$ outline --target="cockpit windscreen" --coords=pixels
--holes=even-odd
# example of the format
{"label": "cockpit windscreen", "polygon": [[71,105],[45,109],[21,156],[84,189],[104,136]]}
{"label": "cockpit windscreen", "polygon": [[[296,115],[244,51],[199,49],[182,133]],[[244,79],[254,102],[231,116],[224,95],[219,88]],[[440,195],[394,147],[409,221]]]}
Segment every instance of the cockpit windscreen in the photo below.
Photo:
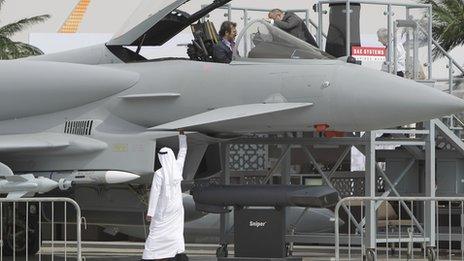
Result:
{"label": "cockpit windscreen", "polygon": [[303,41],[287,33],[263,20],[257,20],[252,22],[242,31],[237,40],[237,45],[236,59],[245,58],[257,58],[280,59],[334,59],[334,57]]}

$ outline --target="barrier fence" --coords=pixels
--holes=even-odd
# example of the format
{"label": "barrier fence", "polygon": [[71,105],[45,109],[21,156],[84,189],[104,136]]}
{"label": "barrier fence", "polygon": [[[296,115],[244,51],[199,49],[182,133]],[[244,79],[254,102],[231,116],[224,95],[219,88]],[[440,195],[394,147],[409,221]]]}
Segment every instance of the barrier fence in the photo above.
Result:
{"label": "barrier fence", "polygon": [[[386,260],[464,260],[464,197],[349,197],[342,200],[336,205],[335,212],[335,260],[375,260],[379,259]],[[367,215],[366,210],[370,207],[374,208],[375,228],[369,228],[364,221]],[[344,225],[340,227],[341,215],[346,216],[348,210],[353,215],[359,224],[362,224],[361,229],[353,225],[349,218]],[[375,236],[375,247],[367,247],[370,234]],[[375,229],[374,233],[366,233],[371,229]]]}
{"label": "barrier fence", "polygon": [[[11,199],[1,198],[0,203],[0,261],[7,260],[23,260],[27,261],[31,260],[55,260],[58,256],[60,260],[82,260],[81,249],[81,221],[82,219],[80,207],[74,200],[67,198],[31,198]],[[42,247],[42,242],[47,242],[48,247]],[[60,248],[54,245],[60,240]],[[70,238],[69,234],[73,234],[73,238]]]}

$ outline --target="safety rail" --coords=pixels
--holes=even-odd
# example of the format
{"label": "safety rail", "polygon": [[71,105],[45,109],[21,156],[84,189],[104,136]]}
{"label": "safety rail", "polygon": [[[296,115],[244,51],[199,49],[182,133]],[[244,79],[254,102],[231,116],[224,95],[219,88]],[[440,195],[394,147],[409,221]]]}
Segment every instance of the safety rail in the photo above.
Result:
{"label": "safety rail", "polygon": [[421,25],[416,22],[415,22],[422,33],[431,39],[434,46],[448,59],[448,63],[447,67],[449,74],[448,82],[449,86],[449,89],[448,91],[451,95],[453,91],[454,81],[454,75],[453,66],[455,66],[464,76],[464,68],[445,50],[444,49],[436,40],[431,37],[428,33]]}
{"label": "safety rail", "polygon": [[[339,201],[335,208],[335,260],[360,260],[364,257],[368,260],[377,260],[377,257],[387,260],[393,259],[399,260],[419,258],[429,260],[439,260],[440,254],[450,259],[459,256],[464,259],[464,197],[348,197]],[[360,220],[368,213],[367,208],[372,207],[380,203],[380,208],[374,212],[375,227],[366,227],[359,231],[354,230],[349,219],[345,222],[346,227],[340,228],[340,208],[355,212]],[[413,222],[414,217],[420,220],[424,227],[424,231],[420,231],[417,224]],[[376,248],[365,248],[366,243],[370,240],[374,240]],[[405,202],[412,212],[406,212],[400,202]],[[367,233],[366,229],[374,229],[376,233]],[[341,246],[345,246],[342,259]],[[460,242],[459,247],[452,242]],[[369,235],[375,235],[375,238],[369,238]],[[346,230],[342,237],[341,230]]]}
{"label": "safety rail", "polygon": [[[402,7],[406,8],[406,19],[408,19],[410,9],[422,9],[426,10],[428,21],[428,35],[432,35],[432,5],[428,4],[413,3],[404,1],[387,1],[365,0],[322,0],[317,3],[318,19],[317,36],[317,40],[320,47],[322,49],[323,18],[322,16],[327,13],[323,8],[324,5],[333,4],[346,4],[346,10],[351,10],[351,4],[360,4],[386,6],[387,10],[384,13],[387,17],[388,43],[392,43],[395,38],[393,34],[394,27],[393,20],[394,13],[393,12],[393,7]],[[347,55],[351,54],[351,12],[345,12],[346,20],[346,53]],[[428,60],[427,64],[428,68],[428,77],[431,81],[432,69],[432,40],[430,36],[427,43],[428,49]],[[394,57],[394,48],[388,48],[387,59],[388,70],[393,73],[394,63],[392,57]]]}
{"label": "safety rail", "polygon": [[[55,237],[58,231],[54,228],[58,225],[62,225],[62,236],[63,247],[59,254],[63,261],[71,257],[68,252],[68,248],[75,248],[72,260],[82,261],[81,234],[81,222],[82,218],[80,206],[74,200],[67,198],[24,198],[16,199],[0,198],[0,261],[5,259],[14,261],[19,258],[26,261],[30,260],[54,259],[58,252],[54,243],[58,241]],[[71,220],[73,225],[75,222],[76,235],[75,240],[69,241],[68,225],[72,216],[68,214],[68,207],[75,212],[75,220]],[[42,244],[46,239],[50,245],[46,251],[43,251]],[[63,210],[58,213],[57,209]],[[49,225],[49,229],[44,228]]]}
{"label": "safety rail", "polygon": [[[249,14],[249,12],[262,12],[266,14],[273,9],[251,8],[239,7],[235,7],[229,4],[228,4],[224,6],[217,9],[222,10],[227,10],[227,14],[225,14],[225,15],[230,22],[232,19],[232,11],[241,11],[243,12],[243,16],[242,18],[244,22],[244,24],[245,28],[247,24],[250,19]],[[317,31],[318,26],[310,17],[310,10],[308,9],[291,9],[285,11],[293,12],[297,14],[304,14],[304,20],[307,26],[311,26]],[[326,40],[327,36],[325,33],[324,33],[322,33],[322,35]]]}
{"label": "safety rail", "polygon": [[[455,83],[455,77],[453,68],[456,67],[460,71],[463,76],[464,74],[464,68],[446,51],[444,49],[438,42],[429,35],[425,29],[416,22],[417,26],[421,31],[424,34],[431,39],[434,46],[448,59],[448,63],[447,67],[448,71],[448,77],[447,81],[448,85],[448,90],[447,90],[449,94],[453,94]],[[464,124],[460,118],[453,114],[449,116],[449,125],[448,127],[452,130],[460,129],[464,128]],[[458,136],[462,138],[461,132]],[[455,123],[459,123],[459,126],[456,126]]]}

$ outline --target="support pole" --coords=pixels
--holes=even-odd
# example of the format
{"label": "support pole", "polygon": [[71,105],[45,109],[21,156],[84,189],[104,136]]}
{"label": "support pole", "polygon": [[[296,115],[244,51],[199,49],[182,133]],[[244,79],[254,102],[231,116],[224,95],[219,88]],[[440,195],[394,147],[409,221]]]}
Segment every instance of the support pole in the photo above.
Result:
{"label": "support pole", "polygon": [[[410,51],[411,47],[411,38],[410,29],[409,27],[406,31],[406,68],[406,72],[410,72],[410,68],[412,68],[414,61],[411,62],[411,55]],[[408,7],[406,7],[406,13],[405,20],[409,20],[410,18],[410,8]]]}
{"label": "support pole", "polygon": [[311,28],[310,16],[309,9],[305,11],[305,21],[306,25],[308,28],[309,31]]}
{"label": "support pole", "polygon": [[413,31],[413,80],[417,80],[418,76],[419,58],[419,45],[418,41],[419,41],[418,29],[416,26]]}
{"label": "support pole", "polygon": [[232,21],[232,6],[230,4],[227,6],[227,10],[228,20],[229,22]]}
{"label": "support pole", "polygon": [[390,3],[387,8],[387,22],[388,38],[388,42],[387,49],[388,47],[387,58],[388,72],[391,73],[393,68],[392,65],[392,58],[393,54],[392,45],[392,7]]}
{"label": "support pole", "polygon": [[433,43],[433,28],[432,11],[432,7],[431,5],[428,9],[428,79],[431,80],[433,71],[432,69],[433,67],[432,63],[433,63],[432,55]]}
{"label": "support pole", "polygon": [[320,50],[323,51],[323,46],[322,48],[323,40],[322,42],[323,18],[323,7],[322,3],[318,2],[317,5],[318,18],[317,37],[317,42]]}
{"label": "support pole", "polygon": [[398,55],[397,46],[398,42],[397,37],[397,30],[398,30],[397,26],[397,22],[395,21],[393,24],[393,35],[392,39],[393,43],[389,46],[392,46],[393,52],[393,71],[396,76],[398,69],[398,64],[397,66],[398,60]]}
{"label": "support pole", "polygon": [[[222,143],[221,146],[221,151],[222,159],[221,163],[222,167],[222,182],[225,186],[230,184],[230,171],[229,164],[230,146],[231,145]],[[229,225],[230,213],[224,213],[220,214],[220,244],[224,245],[228,245],[227,233]]]}
{"label": "support pole", "polygon": [[286,152],[282,161],[281,170],[281,184],[284,185],[289,185],[291,182],[290,172],[291,166],[291,146],[289,145],[283,145],[282,147],[282,151],[286,151],[289,150],[289,151],[287,154]]}
{"label": "support pole", "polygon": [[[426,136],[425,157],[425,197],[435,197],[436,180],[435,173],[436,168],[435,163],[435,124],[433,119],[424,123],[425,128],[429,130],[429,135]],[[431,240],[427,242],[427,248],[434,248],[436,245],[435,239],[436,235],[435,227],[436,217],[436,210],[435,206],[436,202],[432,201],[425,203],[425,214],[424,221],[425,233],[425,237],[427,237]]]}
{"label": "support pole", "polygon": [[346,56],[350,56],[351,54],[351,9],[350,0],[347,0],[346,3]]}
{"label": "support pole", "polygon": [[[366,132],[365,136],[367,140],[366,149],[366,163],[365,170],[366,168],[365,179],[365,197],[375,197],[376,187],[376,164],[375,145],[376,131]],[[366,231],[364,240],[366,248],[366,255],[369,255],[369,252],[375,254],[376,244],[376,216],[375,201],[369,201],[365,202],[366,210]]]}
{"label": "support pole", "polygon": [[[247,28],[248,24],[248,15],[249,17],[248,10],[246,9],[243,10],[244,27],[245,28]],[[244,34],[244,42],[243,40],[244,46],[244,55],[247,55],[248,51],[248,39],[247,34]]]}

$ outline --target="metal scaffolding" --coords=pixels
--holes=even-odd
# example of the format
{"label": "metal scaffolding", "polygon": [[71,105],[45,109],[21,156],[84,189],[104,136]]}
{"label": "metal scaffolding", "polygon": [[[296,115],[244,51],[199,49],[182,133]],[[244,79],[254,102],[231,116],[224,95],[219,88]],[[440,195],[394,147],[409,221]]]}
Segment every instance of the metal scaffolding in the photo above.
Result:
{"label": "metal scaffolding", "polygon": [[[439,135],[449,142],[454,149],[464,155],[464,144],[460,131],[464,125],[454,114],[443,119],[434,119],[415,125],[420,127],[405,129],[394,129],[370,131],[356,136],[328,138],[317,136],[309,138],[295,137],[290,134],[284,136],[250,137],[237,139],[221,144],[222,166],[221,179],[224,184],[230,184],[231,172],[228,162],[230,157],[230,146],[236,144],[258,144],[277,145],[281,147],[281,153],[275,164],[271,166],[261,182],[267,184],[280,166],[282,184],[290,184],[290,170],[291,148],[301,148],[308,161],[314,166],[316,171],[321,177],[326,185],[336,188],[333,182],[335,174],[353,146],[365,155],[364,196],[371,198],[377,197],[377,177],[381,177],[387,188],[380,196],[384,198],[398,198],[402,196],[397,187],[415,164],[419,160],[424,162],[425,179],[423,184],[424,198],[436,198],[436,156],[437,136]],[[417,71],[416,64],[418,60],[418,34],[421,33],[427,37],[427,56],[428,80],[432,80],[432,48],[435,46],[442,51],[449,61],[449,93],[453,93],[454,77],[454,67],[464,74],[464,69],[432,39],[432,6],[425,4],[414,4],[402,1],[342,0],[322,0],[317,3],[318,23],[314,23],[309,17],[309,10],[292,10],[305,14],[305,21],[317,29],[317,42],[323,50],[324,27],[323,16],[328,13],[324,9],[326,5],[337,3],[346,4],[346,10],[350,10],[351,4],[360,4],[384,6],[388,24],[388,42],[395,48],[388,48],[387,63],[390,73],[396,72],[397,57],[396,52],[397,34],[398,28],[405,28],[407,32],[407,56],[410,57],[410,45],[413,45],[412,79],[417,80]],[[362,250],[364,255],[375,257],[377,245],[384,240],[378,238],[376,211],[380,208],[382,201],[368,201],[365,206],[365,216],[360,222],[353,216],[346,205],[340,205],[348,215],[348,220],[356,229],[365,248]],[[397,200],[420,233],[424,235],[425,247],[430,251],[436,250],[437,222],[437,202],[433,200],[424,201],[424,214],[421,220],[414,214],[414,208],[402,199]],[[400,146],[408,153],[406,165],[396,178],[392,179],[379,165],[377,151],[379,145],[391,145]],[[315,145],[336,145],[344,148],[331,169],[327,171],[322,169],[317,161],[312,146]],[[287,242],[316,243],[330,243],[330,236],[320,235],[287,235]],[[229,220],[229,214],[221,214],[221,225],[220,242],[226,248],[230,240],[228,236]],[[222,8],[228,11],[227,18],[232,20],[232,11],[241,11],[246,26],[248,18],[248,11],[265,12],[270,11],[265,9],[239,8],[228,5]],[[428,21],[426,29],[417,22],[409,16],[412,9],[423,9]],[[350,26],[351,12],[346,11],[346,53],[351,54],[351,30]],[[406,17],[402,19],[395,19],[392,8],[399,7],[406,9]],[[345,245],[350,239],[340,237],[338,242]],[[454,124],[460,124],[459,129]]]}

